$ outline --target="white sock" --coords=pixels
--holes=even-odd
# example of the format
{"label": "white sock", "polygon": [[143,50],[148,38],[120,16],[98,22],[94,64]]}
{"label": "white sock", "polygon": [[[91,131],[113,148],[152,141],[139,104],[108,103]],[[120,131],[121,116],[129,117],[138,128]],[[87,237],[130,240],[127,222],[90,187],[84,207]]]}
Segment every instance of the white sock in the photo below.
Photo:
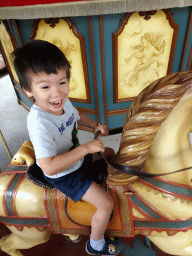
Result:
{"label": "white sock", "polygon": [[90,236],[90,244],[93,249],[99,251],[103,250],[104,245],[105,243],[105,239],[103,238],[99,240],[93,240]]}

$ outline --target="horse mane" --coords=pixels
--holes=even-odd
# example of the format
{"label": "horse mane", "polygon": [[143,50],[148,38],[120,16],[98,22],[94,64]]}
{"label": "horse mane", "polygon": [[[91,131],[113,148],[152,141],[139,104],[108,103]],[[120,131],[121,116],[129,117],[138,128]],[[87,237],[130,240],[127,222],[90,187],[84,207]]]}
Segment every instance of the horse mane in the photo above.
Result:
{"label": "horse mane", "polygon": [[137,169],[141,169],[144,167],[152,141],[156,134],[161,124],[168,116],[171,111],[178,103],[185,93],[192,85],[192,71],[186,71],[171,74],[161,78],[157,80],[152,83],[141,92],[134,101],[129,109],[124,125],[121,140],[120,147],[118,152],[116,156],[116,160],[120,163],[133,168]]}

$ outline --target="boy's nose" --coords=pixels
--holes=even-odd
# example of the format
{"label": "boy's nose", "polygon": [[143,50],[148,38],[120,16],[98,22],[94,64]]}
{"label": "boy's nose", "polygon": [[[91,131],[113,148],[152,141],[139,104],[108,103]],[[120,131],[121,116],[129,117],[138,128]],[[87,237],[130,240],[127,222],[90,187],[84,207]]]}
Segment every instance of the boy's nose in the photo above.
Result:
{"label": "boy's nose", "polygon": [[52,93],[54,96],[59,95],[60,95],[61,92],[59,87],[57,87],[59,86],[55,87],[52,89]]}

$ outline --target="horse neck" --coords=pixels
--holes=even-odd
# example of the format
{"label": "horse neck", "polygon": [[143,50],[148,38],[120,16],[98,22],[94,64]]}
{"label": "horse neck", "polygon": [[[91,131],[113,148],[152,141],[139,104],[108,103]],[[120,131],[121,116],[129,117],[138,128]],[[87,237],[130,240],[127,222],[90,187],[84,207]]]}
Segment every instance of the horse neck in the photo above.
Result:
{"label": "horse neck", "polygon": [[[190,142],[189,134],[191,131],[192,123],[192,119],[191,115],[192,111],[192,94],[190,89],[190,92],[187,92],[172,111],[167,118],[161,125],[152,143],[146,163],[146,170],[152,173],[165,173],[170,172],[187,167],[192,166],[192,148]],[[165,176],[162,178],[172,181],[178,182],[184,184],[192,185],[191,181],[192,177],[192,172],[190,169],[189,171],[171,175]]]}

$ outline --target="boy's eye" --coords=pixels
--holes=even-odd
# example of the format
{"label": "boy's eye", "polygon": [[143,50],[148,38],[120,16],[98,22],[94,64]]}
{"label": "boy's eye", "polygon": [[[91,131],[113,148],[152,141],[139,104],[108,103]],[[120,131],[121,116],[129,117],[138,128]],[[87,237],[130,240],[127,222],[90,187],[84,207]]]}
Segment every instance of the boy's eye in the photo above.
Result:
{"label": "boy's eye", "polygon": [[43,86],[42,89],[48,89],[50,87],[48,86]]}
{"label": "boy's eye", "polygon": [[61,84],[66,84],[66,81],[62,81],[62,82],[59,83]]}

